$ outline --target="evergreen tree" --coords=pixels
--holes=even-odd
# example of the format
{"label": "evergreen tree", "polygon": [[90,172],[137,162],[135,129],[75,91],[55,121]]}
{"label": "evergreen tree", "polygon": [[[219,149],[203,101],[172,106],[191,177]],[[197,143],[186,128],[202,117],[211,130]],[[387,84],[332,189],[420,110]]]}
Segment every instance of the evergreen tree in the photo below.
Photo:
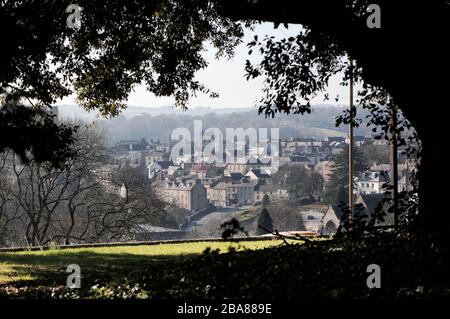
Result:
{"label": "evergreen tree", "polygon": [[265,208],[269,205],[270,205],[271,201],[268,195],[269,194],[264,194],[262,201],[262,207]]}
{"label": "evergreen tree", "polygon": [[[259,216],[258,221],[258,225],[256,232],[257,235],[260,235],[267,234],[269,230],[269,232],[273,232],[274,231],[273,226],[273,221],[270,215],[270,214],[266,208],[263,208]],[[258,226],[260,226],[264,227],[262,228]]]}
{"label": "evergreen tree", "polygon": [[[335,160],[334,171],[329,182],[326,184],[323,198],[325,202],[333,204],[338,204],[342,202],[348,202],[348,193],[349,185],[348,181],[349,175],[348,176],[349,164],[348,160],[349,156],[349,151],[347,146],[342,153],[337,155]],[[355,147],[354,150],[354,158],[353,167],[354,175],[362,172],[368,168],[368,164],[364,155],[359,148]]]}

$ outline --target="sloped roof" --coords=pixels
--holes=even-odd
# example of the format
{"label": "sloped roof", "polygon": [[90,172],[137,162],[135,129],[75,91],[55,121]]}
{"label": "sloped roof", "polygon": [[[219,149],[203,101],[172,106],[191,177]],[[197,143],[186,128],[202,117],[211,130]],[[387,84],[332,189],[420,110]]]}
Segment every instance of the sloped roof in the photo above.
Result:
{"label": "sloped roof", "polygon": [[382,193],[377,193],[373,194],[361,194],[360,197],[363,203],[367,208],[368,211],[371,216],[375,213],[375,209],[380,205],[385,197],[386,196]]}
{"label": "sloped roof", "polygon": [[331,208],[335,214],[338,219],[341,220],[345,212],[344,209],[346,207],[335,204],[332,204],[334,205],[330,205]]}
{"label": "sloped roof", "polygon": [[389,173],[385,171],[380,171],[378,172],[372,172],[372,174],[370,174],[374,176],[362,177],[358,177],[357,180],[359,182],[388,182],[390,178],[389,177]]}

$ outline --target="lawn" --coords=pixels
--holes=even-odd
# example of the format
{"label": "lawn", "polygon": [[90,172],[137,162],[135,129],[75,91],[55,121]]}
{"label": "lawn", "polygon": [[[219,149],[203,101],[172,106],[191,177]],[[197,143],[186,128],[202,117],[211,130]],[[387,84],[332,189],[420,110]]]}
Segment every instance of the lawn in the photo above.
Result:
{"label": "lawn", "polygon": [[67,275],[65,271],[67,266],[71,264],[76,264],[80,266],[84,277],[91,278],[102,273],[111,275],[116,272],[120,273],[136,271],[143,267],[153,264],[169,263],[173,261],[200,255],[208,248],[212,250],[219,249],[221,253],[229,251],[230,247],[238,250],[255,250],[280,245],[282,240],[265,240],[258,241],[224,242],[225,241],[209,242],[170,243],[155,245],[123,246],[86,248],[62,249],[39,251],[4,252],[0,252],[0,284],[15,283],[22,285],[38,283],[63,284]]}
{"label": "lawn", "polygon": [[[94,248],[60,249],[45,251],[0,253],[0,297],[12,298],[152,298],[156,299],[177,298],[189,299],[202,298],[331,298],[421,298],[433,296],[443,296],[450,297],[449,254],[443,253],[441,249],[433,249],[423,240],[414,240],[391,233],[381,233],[373,236],[335,238],[331,240],[291,241],[288,245],[279,240],[231,242],[200,242],[136,246],[125,246]],[[65,268],[70,264],[78,264],[81,269],[81,289],[70,289],[65,287],[68,274]],[[371,289],[367,286],[368,266],[376,263],[381,269],[382,289]]]}

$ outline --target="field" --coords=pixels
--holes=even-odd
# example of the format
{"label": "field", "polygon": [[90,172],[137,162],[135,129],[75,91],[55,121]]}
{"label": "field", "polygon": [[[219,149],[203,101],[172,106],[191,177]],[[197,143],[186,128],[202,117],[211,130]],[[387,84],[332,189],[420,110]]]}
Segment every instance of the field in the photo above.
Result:
{"label": "field", "polygon": [[[448,275],[449,258],[431,249],[423,241],[399,237],[390,233],[381,233],[374,236],[365,236],[358,239],[345,237],[323,240],[290,241],[286,244],[280,240],[229,242],[224,241],[179,243],[153,245],[58,249],[42,251],[0,252],[0,298],[151,298],[156,299],[179,298],[185,299],[208,298],[257,298],[261,299],[284,298],[421,298],[433,296],[450,297],[450,279]],[[69,264],[78,264],[81,270],[81,289],[70,289],[66,287],[68,274],[66,270]],[[371,289],[367,286],[368,266],[374,264],[381,266],[382,289]]]}
{"label": "field", "polygon": [[212,250],[218,249],[222,252],[229,251],[230,247],[238,251],[246,249],[255,250],[280,245],[282,240],[266,240],[260,241],[226,242],[221,241],[213,242],[197,242],[150,245],[83,248],[65,249],[59,249],[40,251],[0,252],[0,284],[18,283],[22,285],[37,283],[65,284],[66,272],[66,267],[71,264],[76,264],[80,266],[84,277],[91,278],[102,273],[110,275],[136,271],[146,266],[170,262],[200,255],[208,248]]}

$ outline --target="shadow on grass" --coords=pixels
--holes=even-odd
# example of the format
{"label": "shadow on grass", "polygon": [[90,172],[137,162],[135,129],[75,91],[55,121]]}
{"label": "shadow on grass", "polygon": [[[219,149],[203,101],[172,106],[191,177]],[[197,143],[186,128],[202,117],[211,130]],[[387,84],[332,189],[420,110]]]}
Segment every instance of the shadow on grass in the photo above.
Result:
{"label": "shadow on grass", "polygon": [[[168,255],[153,255],[121,253],[99,253],[88,251],[90,252],[73,252],[49,254],[42,255],[36,254],[24,254],[0,253],[0,275],[11,278],[8,284],[14,284],[15,286],[32,285],[65,285],[68,274],[66,271],[68,265],[73,264],[79,265],[81,270],[82,280],[89,284],[99,281],[103,281],[125,277],[135,272],[143,271],[148,268],[156,268],[165,267],[185,259],[189,259],[199,255],[198,254]],[[31,277],[31,280],[24,280],[19,278]],[[2,264],[8,267],[2,270]]]}
{"label": "shadow on grass", "polygon": [[[18,274],[32,275],[36,278],[30,283],[15,283],[15,285],[26,284],[51,286],[65,285],[67,274],[64,268],[71,263],[80,264],[82,275],[82,288],[79,292],[80,296],[93,297],[88,289],[94,285],[120,290],[126,285],[144,287],[150,298],[289,298],[386,298],[419,297],[434,295],[450,296],[450,277],[448,273],[450,262],[448,256],[439,251],[425,249],[430,246],[420,241],[413,242],[408,239],[402,239],[390,234],[365,238],[336,241],[318,242],[311,244],[282,246],[251,251],[232,251],[221,254],[214,251],[199,255],[195,254],[181,257],[177,256],[155,256],[128,254],[100,254],[93,252],[84,252],[51,256],[0,256]],[[367,267],[372,264],[378,264],[381,268],[381,289],[369,289],[366,284],[368,276]]]}

